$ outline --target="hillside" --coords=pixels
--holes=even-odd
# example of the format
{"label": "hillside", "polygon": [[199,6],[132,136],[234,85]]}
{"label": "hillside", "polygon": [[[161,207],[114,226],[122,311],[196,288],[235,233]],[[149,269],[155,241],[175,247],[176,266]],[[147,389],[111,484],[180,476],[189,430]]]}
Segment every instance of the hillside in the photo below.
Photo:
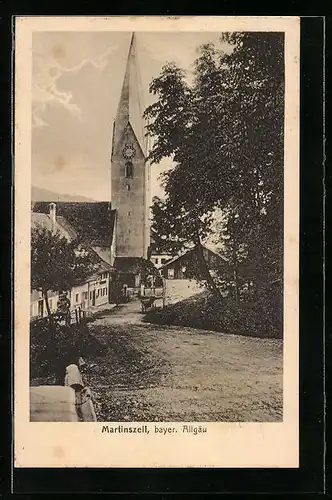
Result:
{"label": "hillside", "polygon": [[31,201],[34,202],[39,201],[52,202],[59,202],[57,201],[66,202],[94,202],[96,201],[82,196],[76,195],[72,195],[60,193],[53,192],[49,190],[35,186],[31,186]]}

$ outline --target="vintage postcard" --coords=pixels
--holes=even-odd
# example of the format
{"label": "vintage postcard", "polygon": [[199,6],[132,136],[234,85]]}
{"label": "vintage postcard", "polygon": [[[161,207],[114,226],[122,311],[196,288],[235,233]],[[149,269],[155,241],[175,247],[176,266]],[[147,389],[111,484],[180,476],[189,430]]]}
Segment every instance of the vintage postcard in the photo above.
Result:
{"label": "vintage postcard", "polygon": [[118,17],[16,17],[15,22],[15,180],[15,227],[14,438],[16,467],[299,467],[298,405],[299,156],[299,64],[300,19],[295,17]]}

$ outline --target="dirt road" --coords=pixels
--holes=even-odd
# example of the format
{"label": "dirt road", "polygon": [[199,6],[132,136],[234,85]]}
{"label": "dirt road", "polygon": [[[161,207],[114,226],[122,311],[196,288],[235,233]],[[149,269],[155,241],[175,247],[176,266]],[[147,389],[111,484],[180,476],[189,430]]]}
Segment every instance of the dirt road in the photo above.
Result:
{"label": "dirt road", "polygon": [[90,325],[91,332],[109,347],[107,354],[97,359],[87,359],[89,384],[95,396],[96,413],[99,421],[278,421],[282,419],[282,342],[278,340],[265,340],[180,327],[159,326],[142,323],[142,316],[139,312],[139,304],[134,302],[100,318]]}

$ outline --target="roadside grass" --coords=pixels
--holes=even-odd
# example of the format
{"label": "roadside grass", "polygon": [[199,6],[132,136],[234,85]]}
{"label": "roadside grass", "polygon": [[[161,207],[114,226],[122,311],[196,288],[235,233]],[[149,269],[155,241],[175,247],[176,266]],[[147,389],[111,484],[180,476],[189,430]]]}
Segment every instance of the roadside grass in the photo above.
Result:
{"label": "roadside grass", "polygon": [[66,366],[72,363],[77,363],[79,357],[97,357],[105,355],[107,351],[107,345],[92,335],[86,325],[76,325],[66,326],[55,324],[52,325],[35,323],[30,325],[30,384],[35,385],[63,385]]}

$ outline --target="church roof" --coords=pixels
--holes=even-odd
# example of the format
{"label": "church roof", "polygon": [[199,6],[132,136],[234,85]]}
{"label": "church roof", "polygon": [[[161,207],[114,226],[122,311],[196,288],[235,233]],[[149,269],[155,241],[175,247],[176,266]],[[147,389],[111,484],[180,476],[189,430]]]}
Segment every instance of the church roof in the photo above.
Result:
{"label": "church roof", "polygon": [[[108,247],[112,244],[115,225],[116,210],[112,210],[109,202],[84,203],[80,202],[56,202],[56,222],[61,224],[65,231],[74,230],[77,236],[85,243],[91,246],[104,246]],[[33,206],[33,218],[43,217],[44,220],[48,220],[51,225],[51,220],[48,214],[49,210],[49,202],[35,202]]]}
{"label": "church roof", "polygon": [[117,146],[126,127],[130,125],[135,135],[144,155],[146,155],[146,140],[144,131],[143,116],[144,109],[143,106],[143,95],[137,54],[135,32],[131,40],[126,67],[120,99],[114,124],[113,143],[113,150]]}

